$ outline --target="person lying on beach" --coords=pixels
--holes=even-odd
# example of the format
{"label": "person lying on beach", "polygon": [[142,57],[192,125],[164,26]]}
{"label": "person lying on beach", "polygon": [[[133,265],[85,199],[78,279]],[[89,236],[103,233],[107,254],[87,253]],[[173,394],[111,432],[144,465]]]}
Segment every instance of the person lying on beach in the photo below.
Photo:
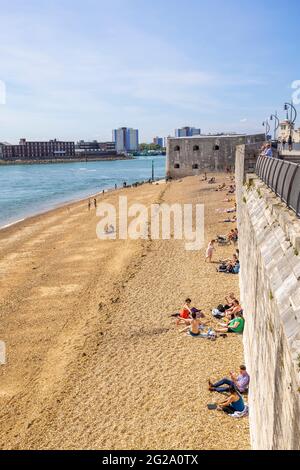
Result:
{"label": "person lying on beach", "polygon": [[[239,373],[230,372],[230,379],[226,378],[226,377],[222,379],[215,383],[212,383],[209,379],[209,391],[213,392],[224,393],[228,392],[230,387],[234,387],[242,394],[248,391],[250,381],[250,377],[246,369],[246,365],[241,365],[240,368]],[[223,386],[226,385],[226,387]]]}
{"label": "person lying on beach", "polygon": [[190,335],[193,336],[199,336],[200,334],[200,329],[203,329],[204,327],[204,323],[199,319],[197,317],[195,312],[194,311],[191,315],[192,319],[190,320],[190,324],[181,330],[180,329],[180,333],[187,331],[189,331]]}
{"label": "person lying on beach", "polygon": [[223,411],[228,414],[232,414],[236,412],[240,412],[244,411],[245,406],[244,401],[241,395],[236,389],[234,386],[228,388],[228,393],[230,393],[230,396],[224,401],[219,403],[217,408],[219,411]]}
{"label": "person lying on beach", "polygon": [[206,252],[206,255],[205,262],[207,262],[207,259],[211,264],[213,252],[215,250],[215,246],[216,239],[215,241],[214,239],[209,242]]}
{"label": "person lying on beach", "polygon": [[220,223],[232,223],[236,222],[237,219],[236,216],[232,216],[234,217],[231,219],[230,218],[226,219],[222,220],[224,219],[217,221]]}
{"label": "person lying on beach", "polygon": [[226,198],[222,201],[225,202],[231,202],[234,200],[231,198]]}
{"label": "person lying on beach", "polygon": [[233,333],[242,334],[244,330],[244,325],[245,321],[241,312],[237,312],[239,313],[236,313],[236,317],[227,324],[229,325],[224,324],[220,324],[220,328],[216,328],[216,332],[221,333]]}
{"label": "person lying on beach", "polygon": [[231,213],[236,212],[236,205],[235,207],[229,208],[218,208],[217,207],[216,212],[221,213]]}

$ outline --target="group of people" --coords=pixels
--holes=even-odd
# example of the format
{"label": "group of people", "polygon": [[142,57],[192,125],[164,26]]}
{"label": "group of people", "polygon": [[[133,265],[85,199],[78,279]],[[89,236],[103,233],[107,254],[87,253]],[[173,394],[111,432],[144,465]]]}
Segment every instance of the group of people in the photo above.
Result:
{"label": "group of people", "polygon": [[234,373],[232,370],[229,374],[230,379],[226,377],[214,383],[213,384],[209,378],[208,383],[208,388],[210,392],[217,392],[222,394],[226,394],[226,399],[220,402],[216,405],[218,410],[223,411],[228,414],[235,416],[241,416],[246,412],[247,408],[245,404],[244,397],[248,392],[250,381],[250,377],[246,369],[246,365],[241,365],[238,373]]}
{"label": "group of people", "polygon": [[230,293],[225,299],[225,304],[221,304],[217,307],[212,310],[212,315],[215,319],[222,320],[217,325],[216,332],[223,333],[233,333],[242,334],[244,330],[245,321],[243,315],[243,310],[241,305],[239,301],[234,294],[235,293]]}
{"label": "group of people", "polygon": [[[92,204],[92,203],[90,199],[88,199],[88,209],[90,212]],[[95,198],[94,197],[93,202],[94,208],[97,209],[97,199]]]}
{"label": "group of people", "polygon": [[218,272],[225,273],[234,274],[238,274],[240,270],[239,252],[238,248],[235,253],[231,256],[233,257],[228,259],[222,260],[220,260],[220,263],[217,269]]}
{"label": "group of people", "polygon": [[280,147],[282,151],[284,151],[286,147],[287,144],[288,146],[288,150],[291,151],[293,150],[293,139],[291,134],[290,134],[287,140],[285,138],[281,139],[279,137],[278,142],[278,144]]}

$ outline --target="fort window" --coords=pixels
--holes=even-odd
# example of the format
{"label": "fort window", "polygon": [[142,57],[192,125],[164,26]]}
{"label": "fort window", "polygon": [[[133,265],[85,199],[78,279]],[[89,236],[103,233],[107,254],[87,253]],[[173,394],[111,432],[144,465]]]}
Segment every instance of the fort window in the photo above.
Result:
{"label": "fort window", "polygon": [[179,169],[180,167],[180,165],[178,164],[174,164],[174,169]]}
{"label": "fort window", "polygon": [[193,151],[199,151],[199,147],[200,146],[196,145],[193,147]]}
{"label": "fort window", "polygon": [[192,169],[199,169],[199,165],[197,164],[193,164],[192,167]]}
{"label": "fort window", "polygon": [[216,151],[217,151],[221,148],[220,147],[219,145],[214,145],[214,148],[212,148]]}
{"label": "fort window", "polygon": [[179,146],[175,146],[174,149],[174,151],[180,151],[180,147]]}

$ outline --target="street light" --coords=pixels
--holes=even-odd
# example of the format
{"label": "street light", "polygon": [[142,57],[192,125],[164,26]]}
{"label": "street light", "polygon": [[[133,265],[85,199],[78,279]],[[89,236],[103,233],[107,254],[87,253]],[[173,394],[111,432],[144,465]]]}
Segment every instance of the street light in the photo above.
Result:
{"label": "street light", "polygon": [[263,124],[261,125],[265,127],[265,131],[266,139],[267,140],[270,130],[270,125],[268,119],[267,119],[262,123]]}
{"label": "street light", "polygon": [[275,121],[274,126],[274,140],[276,140],[277,132],[279,128],[280,124],[280,121],[277,115],[277,110],[275,114],[271,114],[270,119],[272,121],[274,120]]}
{"label": "street light", "polygon": [[[292,101],[291,103],[288,102],[284,104],[284,109],[287,113],[287,120],[289,124],[290,132],[290,138],[292,138],[292,130],[296,121],[297,117],[297,111]],[[289,109],[290,111],[290,116],[289,113]]]}
{"label": "street light", "polygon": [[[293,103],[291,103],[288,102],[284,104],[284,110],[287,111],[287,120],[292,124],[294,124],[296,122],[297,116],[297,111]],[[289,114],[289,108],[290,110],[290,117]]]}

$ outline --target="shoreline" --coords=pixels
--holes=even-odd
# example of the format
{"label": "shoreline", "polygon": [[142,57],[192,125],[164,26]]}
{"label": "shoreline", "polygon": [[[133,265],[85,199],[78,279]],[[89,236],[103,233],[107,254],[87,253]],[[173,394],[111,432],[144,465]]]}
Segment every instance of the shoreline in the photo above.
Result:
{"label": "shoreline", "polygon": [[[119,187],[115,189],[114,187],[108,188],[103,191],[91,194],[87,196],[78,199],[76,198],[68,201],[55,204],[55,206],[38,212],[33,214],[25,215],[21,218],[15,221],[7,223],[2,225],[0,221],[0,233],[12,227],[17,225],[34,219],[44,215],[50,214],[50,213],[59,209],[67,209],[72,207],[77,204],[85,202],[89,199],[97,197],[106,195],[120,190],[133,188],[131,184],[126,187],[127,188]],[[157,180],[153,180],[152,184],[161,184],[165,182],[165,179],[161,179]],[[148,182],[142,181],[138,183],[140,187]]]}

